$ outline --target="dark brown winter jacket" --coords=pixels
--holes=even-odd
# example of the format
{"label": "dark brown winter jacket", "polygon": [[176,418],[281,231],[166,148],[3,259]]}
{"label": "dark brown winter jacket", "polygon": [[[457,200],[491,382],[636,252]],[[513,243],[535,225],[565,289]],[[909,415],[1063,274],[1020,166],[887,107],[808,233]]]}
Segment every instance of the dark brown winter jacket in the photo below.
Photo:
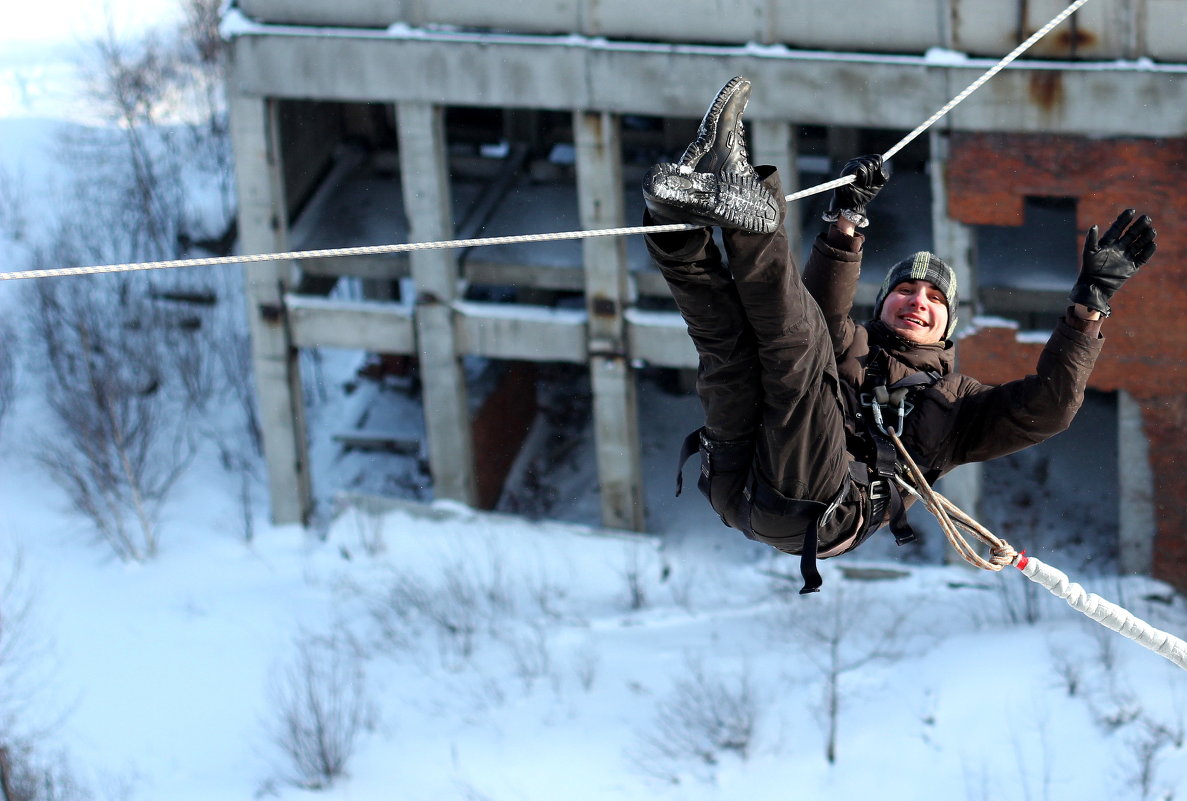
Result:
{"label": "dark brown winter jacket", "polygon": [[941,379],[912,396],[913,411],[906,417],[901,440],[931,483],[960,464],[989,460],[1039,443],[1067,429],[1083,402],[1086,385],[1104,341],[1100,333],[1100,321],[1081,321],[1069,311],[1059,320],[1036,365],[1035,374],[999,385],[986,385],[969,376],[954,371],[955,343],[948,341],[935,345],[916,345],[900,338],[881,322],[857,323],[850,316],[861,267],[862,235],[850,237],[833,227],[817,239],[803,273],[804,283],[821,308],[827,322],[842,383],[849,387],[845,429],[852,450],[860,448],[861,430],[852,399],[870,390],[868,378],[872,359],[881,359],[890,384],[919,371],[936,370]]}

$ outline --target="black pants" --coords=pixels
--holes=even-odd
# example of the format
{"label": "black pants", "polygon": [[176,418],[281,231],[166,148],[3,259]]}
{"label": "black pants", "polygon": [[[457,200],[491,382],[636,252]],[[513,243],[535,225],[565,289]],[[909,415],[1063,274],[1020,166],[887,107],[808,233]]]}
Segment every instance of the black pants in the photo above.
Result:
{"label": "black pants", "polygon": [[[862,500],[857,486],[851,486],[836,365],[823,313],[804,286],[792,259],[782,225],[770,236],[722,229],[728,267],[708,228],[647,236],[648,250],[668,283],[699,355],[697,391],[704,409],[708,454],[703,456],[702,490],[725,522],[754,538],[790,553],[801,553],[807,532],[828,504],[841,497],[843,502],[821,527],[817,550],[823,556],[843,551],[860,524]],[[780,200],[781,216],[786,214],[780,182],[773,168],[758,168],[766,184]],[[723,469],[738,463],[737,452],[750,447],[749,469]]]}

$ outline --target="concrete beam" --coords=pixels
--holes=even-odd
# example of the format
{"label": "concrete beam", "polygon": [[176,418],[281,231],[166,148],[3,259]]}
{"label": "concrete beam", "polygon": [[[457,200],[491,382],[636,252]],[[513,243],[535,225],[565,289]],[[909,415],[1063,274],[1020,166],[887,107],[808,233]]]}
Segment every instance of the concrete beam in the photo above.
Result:
{"label": "concrete beam", "polygon": [[[396,22],[420,28],[433,25],[550,34],[560,31],[587,36],[658,42],[782,43],[799,49],[840,51],[869,50],[884,53],[920,53],[937,46],[982,55],[994,55],[1044,24],[1065,5],[1064,0],[1007,4],[994,0],[849,0],[844,15],[815,0],[681,0],[678,15],[665,6],[628,0],[527,0],[503,4],[480,0],[356,0],[332,3],[313,3],[308,0],[238,0],[243,13],[260,22],[324,26],[386,29]],[[1097,59],[1135,58],[1143,55],[1164,61],[1187,58],[1181,37],[1175,37],[1182,21],[1182,0],[1100,0],[1079,10],[1074,17],[1034,47],[1042,57],[1076,56]]]}
{"label": "concrete beam", "polygon": [[[794,51],[780,47],[655,45],[537,36],[462,36],[422,31],[410,38],[365,34],[313,36],[281,28],[264,35],[241,35],[234,38],[233,94],[366,102],[409,101],[471,106],[571,110],[585,109],[699,119],[711,94],[733,74],[746,74],[755,83],[747,119],[793,120],[797,123],[911,130],[994,63],[983,59],[943,65],[920,57]],[[961,130],[1061,133],[1101,136],[1172,137],[1187,134],[1187,68],[1175,66],[1145,69],[1108,62],[1023,62],[1000,73],[950,114],[950,125]]]}
{"label": "concrete beam", "polygon": [[327,347],[364,350],[368,352],[413,355],[417,353],[414,318],[410,308],[392,303],[380,301],[340,301],[308,296],[289,294],[286,299],[293,344],[298,348]]}
{"label": "concrete beam", "polygon": [[641,361],[652,366],[688,369],[696,369],[700,361],[687,331],[687,327],[680,315],[676,313],[627,310],[627,336],[629,356],[632,362]]}
{"label": "concrete beam", "polygon": [[497,359],[548,362],[563,362],[584,364],[588,359],[586,313],[527,306],[494,306],[476,303],[459,303],[455,307],[458,313],[456,321],[458,347],[463,353]]}
{"label": "concrete beam", "polygon": [[[589,356],[586,312],[520,305],[502,305],[460,302],[454,304],[458,353],[498,359],[544,362],[585,363]],[[406,306],[379,301],[344,301],[291,293],[284,297],[294,348],[329,347],[398,354],[417,355],[414,311]],[[626,360],[664,367],[696,369],[698,360],[682,318],[676,313],[625,310]]]}

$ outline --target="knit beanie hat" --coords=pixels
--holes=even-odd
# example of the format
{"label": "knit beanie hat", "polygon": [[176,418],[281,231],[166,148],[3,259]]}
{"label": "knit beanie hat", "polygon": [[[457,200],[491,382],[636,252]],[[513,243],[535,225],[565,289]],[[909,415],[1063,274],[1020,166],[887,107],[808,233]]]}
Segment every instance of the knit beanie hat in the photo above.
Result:
{"label": "knit beanie hat", "polygon": [[922,280],[931,283],[944,295],[948,311],[948,323],[942,339],[950,339],[956,324],[955,314],[958,300],[958,290],[956,274],[951,267],[932,253],[920,251],[891,267],[887,273],[876,298],[874,312],[874,319],[880,319],[884,300],[897,285],[905,281]]}

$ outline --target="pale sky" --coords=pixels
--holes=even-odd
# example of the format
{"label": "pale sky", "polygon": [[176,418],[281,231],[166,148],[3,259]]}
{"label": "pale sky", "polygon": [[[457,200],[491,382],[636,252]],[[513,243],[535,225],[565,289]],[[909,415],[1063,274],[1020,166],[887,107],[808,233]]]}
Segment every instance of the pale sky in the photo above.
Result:
{"label": "pale sky", "polygon": [[109,18],[117,38],[134,38],[153,27],[169,27],[181,18],[179,0],[29,0],[9,4],[0,33],[0,119],[15,117],[35,117],[61,119],[86,119],[88,111],[78,105],[79,83],[78,67],[94,42],[103,37]]}
{"label": "pale sky", "polygon": [[131,34],[148,27],[176,19],[180,16],[177,0],[105,0],[99,3],[88,0],[39,1],[10,3],[5,13],[4,25],[0,27],[0,49],[11,45],[68,44],[91,40],[102,34],[108,14],[114,23],[116,32]]}

